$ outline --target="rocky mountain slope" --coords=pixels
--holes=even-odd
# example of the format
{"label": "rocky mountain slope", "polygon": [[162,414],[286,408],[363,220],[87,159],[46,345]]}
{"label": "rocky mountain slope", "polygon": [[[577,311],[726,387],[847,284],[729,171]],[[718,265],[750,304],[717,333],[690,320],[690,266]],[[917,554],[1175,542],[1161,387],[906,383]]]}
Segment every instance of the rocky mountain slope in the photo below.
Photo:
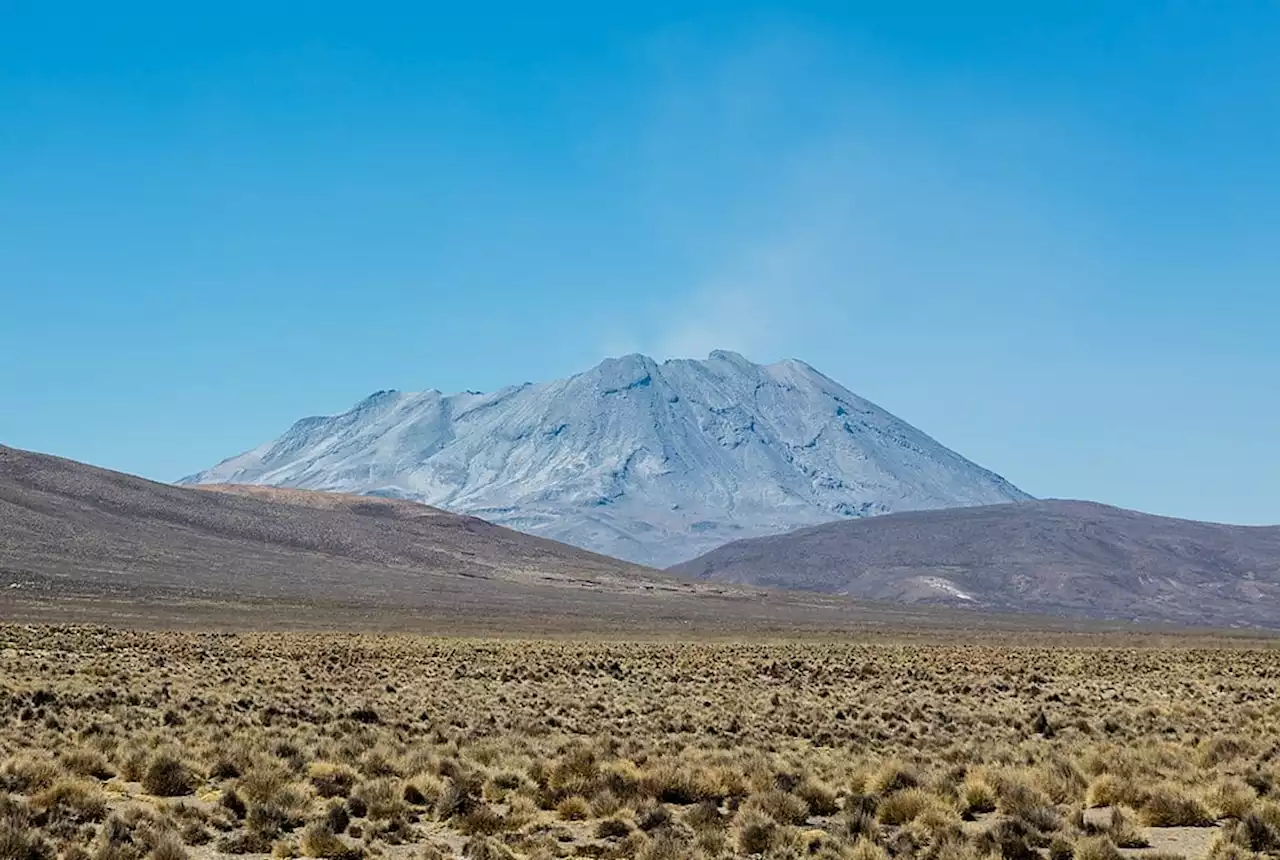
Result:
{"label": "rocky mountain slope", "polygon": [[803,525],[897,511],[991,504],[1029,498],[1018,489],[801,362],[790,360],[762,367],[734,353],[718,351],[705,360],[655,361],[639,354],[608,360],[587,372],[553,382],[515,386],[491,393],[378,392],[342,415],[302,419],[279,438],[183,480],[191,484],[238,483],[346,492],[420,501],[610,555],[652,565],[672,564],[736,539],[778,533]]}
{"label": "rocky mountain slope", "polygon": [[1254,626],[1280,628],[1280,527],[1239,527],[1157,517],[1086,502],[1030,501],[987,507],[908,513],[817,526],[782,535],[732,543],[670,570],[676,575],[703,580],[809,590],[869,599],[1148,622],[1154,621],[1223,627]]}

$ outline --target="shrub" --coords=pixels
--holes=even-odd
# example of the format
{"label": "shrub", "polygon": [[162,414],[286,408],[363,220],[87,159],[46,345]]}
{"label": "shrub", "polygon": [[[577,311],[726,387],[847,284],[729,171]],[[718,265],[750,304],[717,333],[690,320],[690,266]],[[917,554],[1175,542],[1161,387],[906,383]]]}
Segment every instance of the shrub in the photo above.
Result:
{"label": "shrub", "polygon": [[354,793],[365,804],[367,817],[374,820],[384,820],[394,818],[402,814],[406,805],[397,781],[389,778],[380,778],[361,784]]}
{"label": "shrub", "polygon": [[1280,832],[1260,815],[1253,813],[1249,813],[1241,820],[1240,829],[1241,841],[1252,851],[1257,853],[1274,852],[1280,850]]}
{"label": "shrub", "polygon": [[106,817],[107,807],[106,798],[96,784],[64,777],[31,799],[31,806],[44,812],[46,817],[52,820],[75,823],[99,822]]}
{"label": "shrub", "polygon": [[362,756],[360,764],[360,771],[365,775],[373,778],[395,776],[400,776],[400,769],[393,761],[394,755],[388,748],[382,745],[378,745],[368,751]]}
{"label": "shrub", "polygon": [[884,762],[872,776],[867,787],[873,792],[880,795],[885,795],[917,787],[922,783],[917,771],[897,759],[891,759]]}
{"label": "shrub", "polygon": [[339,835],[345,832],[350,824],[350,815],[346,807],[341,802],[334,802],[326,809],[325,823],[335,835]]}
{"label": "shrub", "polygon": [[1201,801],[1179,788],[1166,784],[1150,792],[1139,809],[1139,817],[1143,824],[1154,827],[1185,826],[1211,826],[1214,822],[1212,816]]}
{"label": "shrub", "polygon": [[60,757],[62,763],[67,770],[76,775],[103,780],[109,779],[115,775],[115,771],[111,768],[103,754],[94,749],[77,748],[63,753]]}
{"label": "shrub", "polygon": [[1110,825],[1106,829],[1106,834],[1117,847],[1126,849],[1145,848],[1150,844],[1145,835],[1131,824],[1122,807],[1114,807],[1112,811]]}
{"label": "shrub", "polygon": [[214,780],[225,780],[237,778],[242,775],[242,771],[239,765],[232,759],[225,757],[221,757],[215,761],[209,770],[209,777]]}
{"label": "shrub", "polygon": [[491,806],[486,803],[480,802],[455,820],[455,825],[464,835],[490,835],[499,833],[506,829],[507,823],[506,819]]}
{"label": "shrub", "polygon": [[596,817],[607,817],[616,813],[622,806],[622,802],[612,791],[605,789],[594,796],[591,801],[592,814]]}
{"label": "shrub", "polygon": [[141,781],[151,758],[151,751],[140,743],[136,742],[125,748],[123,754],[118,750],[114,760],[118,763],[119,776],[128,781]]}
{"label": "shrub", "polygon": [[157,838],[149,854],[150,860],[187,860],[188,854],[183,842],[173,833],[164,833]]}
{"label": "shrub", "polygon": [[469,811],[479,802],[472,792],[469,785],[461,780],[452,779],[447,782],[436,803],[435,810],[436,817],[443,821],[462,815]]}
{"label": "shrub", "polygon": [[997,854],[1006,860],[1041,860],[1037,848],[1043,847],[1047,840],[1037,831],[1025,822],[1016,818],[1004,817],[978,836],[974,843],[981,854]]}
{"label": "shrub", "polygon": [[693,860],[693,856],[688,848],[684,844],[668,835],[664,834],[646,844],[635,854],[636,860]]}
{"label": "shrub", "polygon": [[632,827],[627,821],[617,818],[611,818],[600,821],[596,828],[596,834],[597,838],[606,839],[614,839],[626,837],[632,832]]}
{"label": "shrub", "polygon": [[1109,774],[1102,774],[1089,783],[1086,790],[1085,801],[1086,806],[1093,808],[1118,805],[1126,800],[1132,793],[1126,789],[1115,775]]}
{"label": "shrub", "polygon": [[444,789],[444,783],[436,777],[425,774],[420,774],[404,784],[403,797],[404,801],[413,806],[434,806],[439,799]]}
{"label": "shrub", "polygon": [[748,806],[758,809],[779,824],[790,825],[800,825],[807,821],[810,809],[809,805],[802,799],[787,792],[776,789],[751,796],[747,802]]}
{"label": "shrub", "polygon": [[778,837],[778,826],[775,821],[760,813],[748,811],[738,818],[736,842],[740,853],[746,855],[764,854],[772,849]]}
{"label": "shrub", "polygon": [[1208,768],[1214,768],[1221,764],[1233,761],[1249,753],[1252,745],[1246,740],[1240,737],[1224,736],[1216,736],[1203,742],[1200,752],[1201,763]]}
{"label": "shrub", "polygon": [[1059,804],[1076,804],[1086,790],[1087,782],[1083,774],[1068,760],[1055,757],[1042,766],[1034,775],[1034,781],[1037,787],[1044,792],[1052,802]]}
{"label": "shrub", "polygon": [[995,790],[987,783],[980,779],[972,778],[966,780],[961,786],[959,794],[961,813],[970,817],[974,815],[995,812],[997,805],[997,796]]}
{"label": "shrub", "polygon": [[669,826],[674,819],[670,809],[660,804],[647,810],[640,816],[639,823],[640,829],[645,832],[652,832]]}
{"label": "shrub", "polygon": [[1016,777],[999,779],[996,784],[998,798],[997,803],[998,809],[1008,815],[1029,818],[1041,810],[1052,807],[1052,801],[1048,796],[1020,777]]}
{"label": "shrub", "polygon": [[292,783],[292,774],[277,761],[261,761],[246,770],[243,776],[236,783],[237,792],[249,803],[270,803]]}
{"label": "shrub", "polygon": [[63,767],[56,761],[45,756],[36,756],[27,754],[13,757],[7,760],[0,769],[0,789],[26,794],[48,787],[64,773]]}
{"label": "shrub", "polygon": [[417,860],[451,860],[455,855],[433,842],[428,842],[422,846],[417,856]]}
{"label": "shrub", "polygon": [[[271,839],[260,833],[244,831],[220,839],[216,844],[217,851],[227,854],[239,855],[252,853],[259,854],[268,853],[272,846]],[[98,860],[104,860],[100,856]]]}
{"label": "shrub", "polygon": [[719,828],[703,828],[695,831],[694,844],[704,857],[719,857],[731,854],[730,839],[727,830]]}
{"label": "shrub", "polygon": [[1219,818],[1243,819],[1252,809],[1257,797],[1255,790],[1242,780],[1230,778],[1219,783],[1207,798]]}
{"label": "shrub", "polygon": [[706,792],[694,775],[686,766],[677,761],[662,761],[653,766],[645,773],[642,784],[645,792],[663,803],[670,803],[680,805],[690,805],[706,798]]}
{"label": "shrub", "polygon": [[858,839],[849,855],[849,860],[888,860],[888,855],[885,850],[874,842],[869,839],[862,838]]}
{"label": "shrub", "polygon": [[0,860],[52,860],[54,853],[52,846],[36,831],[23,824],[0,819]]}
{"label": "shrub", "polygon": [[194,778],[188,769],[177,757],[167,753],[159,753],[151,760],[142,778],[142,787],[147,793],[161,797],[175,797],[189,795],[194,792]]}
{"label": "shrub", "polygon": [[318,821],[310,823],[303,831],[299,845],[304,856],[316,858],[337,858],[344,857],[349,849],[346,843],[340,838],[336,834],[326,821]]}
{"label": "shrub", "polygon": [[469,860],[517,860],[516,856],[501,843],[489,837],[481,836],[471,837],[463,848],[463,856]]}
{"label": "shrub", "polygon": [[583,820],[589,817],[591,812],[590,804],[583,798],[579,796],[572,796],[564,799],[557,805],[556,810],[559,817],[565,820]]}
{"label": "shrub", "polygon": [[611,762],[600,769],[599,776],[605,789],[622,799],[629,799],[637,797],[643,791],[645,779],[644,775],[635,763],[625,759]]}
{"label": "shrub", "polygon": [[1112,841],[1107,836],[1093,836],[1081,838],[1075,847],[1074,860],[1121,860],[1122,855]]}
{"label": "shrub", "polygon": [[886,825],[895,826],[901,825],[913,820],[933,803],[931,796],[920,788],[910,788],[890,794],[881,800],[878,807],[879,820]]}
{"label": "shrub", "polygon": [[97,860],[112,860],[123,857],[136,858],[140,855],[138,849],[134,844],[132,827],[118,815],[112,815],[104,823],[100,829],[98,836],[99,846],[97,852]]}
{"label": "shrub", "polygon": [[222,792],[219,801],[219,805],[228,811],[237,819],[244,819],[247,813],[247,807],[244,801],[234,789],[227,789]]}
{"label": "shrub", "polygon": [[357,773],[351,768],[343,765],[322,761],[312,763],[308,769],[307,777],[319,796],[325,798],[348,797],[358,781]]}
{"label": "shrub", "polygon": [[1061,838],[1056,838],[1051,841],[1048,851],[1049,853],[1049,860],[1074,860],[1074,846],[1068,841]]}
{"label": "shrub", "polygon": [[251,805],[245,819],[245,826],[251,832],[260,835],[269,840],[278,836],[283,832],[290,831],[296,828],[300,822],[287,809],[272,803]]}
{"label": "shrub", "polygon": [[805,778],[795,790],[794,794],[806,803],[811,816],[830,816],[836,814],[840,808],[834,791],[828,786],[812,778]]}
{"label": "shrub", "polygon": [[507,819],[509,829],[519,829],[537,817],[539,809],[535,801],[530,797],[523,795],[515,795],[508,804]]}
{"label": "shrub", "polygon": [[494,800],[501,800],[510,792],[520,788],[526,782],[521,774],[509,771],[505,771],[493,775],[489,778],[484,787],[484,795]]}
{"label": "shrub", "polygon": [[846,839],[852,841],[860,839],[875,840],[879,833],[879,823],[877,818],[878,802],[873,795],[857,795],[846,800],[845,806],[835,825],[836,831]]}
{"label": "shrub", "polygon": [[719,804],[711,800],[707,800],[686,811],[682,820],[695,830],[709,828],[722,829],[727,821],[720,811]]}
{"label": "shrub", "polygon": [[368,807],[364,800],[357,796],[353,796],[347,799],[346,808],[352,818],[364,818],[368,812]]}

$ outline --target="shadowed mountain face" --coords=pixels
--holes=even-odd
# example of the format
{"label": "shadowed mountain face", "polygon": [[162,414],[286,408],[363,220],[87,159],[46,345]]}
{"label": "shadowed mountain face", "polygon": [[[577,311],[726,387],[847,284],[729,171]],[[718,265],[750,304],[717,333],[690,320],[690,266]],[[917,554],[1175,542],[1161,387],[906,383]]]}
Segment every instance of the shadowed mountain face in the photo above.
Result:
{"label": "shadowed mountain face", "polygon": [[1280,527],[1239,527],[1157,517],[1086,502],[1032,501],[975,508],[907,513],[826,524],[782,535],[734,542],[669,570],[678,576],[729,583],[809,590],[866,599],[923,604],[943,604],[1100,618],[1218,626],[1258,626],[1280,628]]}

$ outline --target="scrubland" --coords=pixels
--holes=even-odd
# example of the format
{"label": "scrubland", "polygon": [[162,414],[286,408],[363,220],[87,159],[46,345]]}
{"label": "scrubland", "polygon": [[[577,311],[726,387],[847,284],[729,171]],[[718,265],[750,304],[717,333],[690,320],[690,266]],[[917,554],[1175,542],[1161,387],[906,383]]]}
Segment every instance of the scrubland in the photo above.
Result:
{"label": "scrubland", "polygon": [[89,628],[0,626],[0,860],[173,860],[230,855],[338,858],[643,858],[647,860],[747,857],[1112,860],[1122,856],[1243,858],[1280,854],[1280,653],[1265,647],[1126,647],[808,643],[714,644],[472,640],[363,635],[146,633]]}

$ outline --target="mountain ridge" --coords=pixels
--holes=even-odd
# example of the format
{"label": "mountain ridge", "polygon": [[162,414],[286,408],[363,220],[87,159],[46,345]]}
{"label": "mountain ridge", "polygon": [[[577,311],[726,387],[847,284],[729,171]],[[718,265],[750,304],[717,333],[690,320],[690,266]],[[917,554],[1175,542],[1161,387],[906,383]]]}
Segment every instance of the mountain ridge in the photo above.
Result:
{"label": "mountain ridge", "polygon": [[1001,505],[899,513],[864,520],[828,523],[780,535],[731,543],[668,571],[685,578],[757,587],[792,588],[855,598],[925,605],[940,604],[995,611],[1046,613],[1089,618],[1221,627],[1254,626],[1280,628],[1280,526],[1236,526],[1145,514],[1099,503],[1074,500],[1034,500]]}
{"label": "mountain ridge", "polygon": [[262,484],[412,499],[635,562],[664,567],[740,537],[777,533],[834,519],[907,510],[1027,499],[1028,495],[796,358],[760,366],[733,352],[716,349],[706,360],[672,359],[660,362],[639,353],[605,360],[592,369],[555,381],[506,386],[488,394],[377,391],[342,414],[301,418],[279,437],[180,482]]}

